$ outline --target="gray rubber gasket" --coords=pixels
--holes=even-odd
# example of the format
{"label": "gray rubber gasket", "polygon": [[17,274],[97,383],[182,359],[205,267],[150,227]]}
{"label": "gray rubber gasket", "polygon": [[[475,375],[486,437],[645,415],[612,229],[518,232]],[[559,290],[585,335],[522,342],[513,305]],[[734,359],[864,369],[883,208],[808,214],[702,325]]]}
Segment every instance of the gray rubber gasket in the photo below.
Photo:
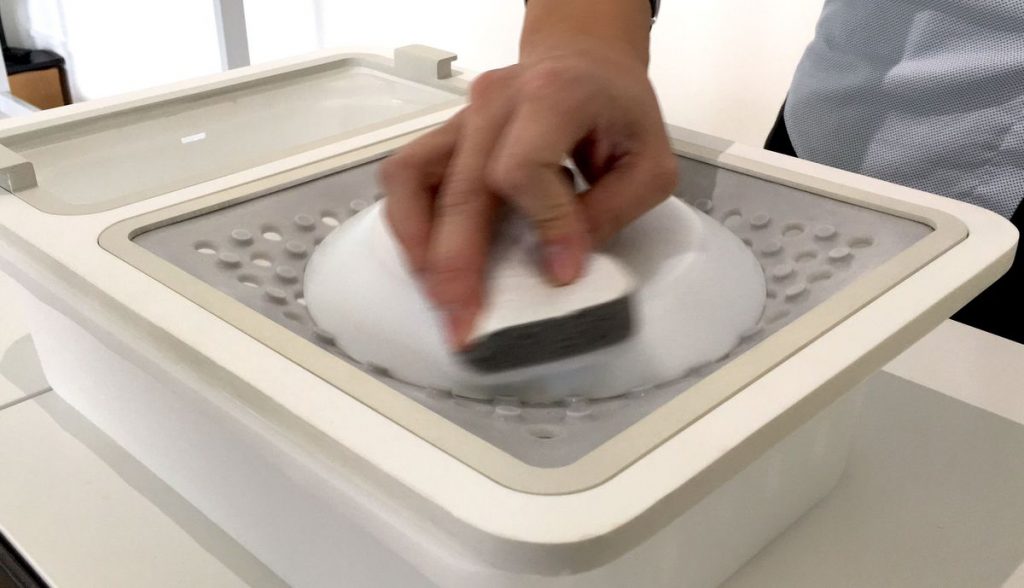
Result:
{"label": "gray rubber gasket", "polygon": [[[396,381],[374,366],[358,366],[421,405],[528,465],[550,468],[571,464],[809,311],[868,272],[901,253],[931,233],[932,227],[895,215],[820,196],[680,156],[679,160],[681,183],[677,195],[722,222],[749,245],[765,270],[769,299],[761,321],[729,355],[655,388],[633,390],[606,400],[569,399],[560,405],[524,406],[511,397],[488,401],[468,399]],[[337,224],[380,197],[375,180],[377,162],[371,162],[138,234],[133,242],[280,325],[334,353],[340,361],[351,361],[334,347],[332,336],[315,328],[304,306],[301,283],[308,254]]]}

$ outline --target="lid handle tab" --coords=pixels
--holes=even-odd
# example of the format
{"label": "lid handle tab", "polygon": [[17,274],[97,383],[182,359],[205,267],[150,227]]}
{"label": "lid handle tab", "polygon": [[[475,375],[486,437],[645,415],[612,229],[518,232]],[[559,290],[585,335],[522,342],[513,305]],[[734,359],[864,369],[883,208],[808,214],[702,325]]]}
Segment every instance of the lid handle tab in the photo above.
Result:
{"label": "lid handle tab", "polygon": [[397,48],[394,52],[394,60],[396,72],[401,76],[416,81],[427,83],[448,79],[453,77],[452,63],[457,59],[457,54],[424,45],[415,44]]}
{"label": "lid handle tab", "polygon": [[0,145],[0,187],[12,193],[16,193],[37,187],[37,179],[32,163],[5,146]]}

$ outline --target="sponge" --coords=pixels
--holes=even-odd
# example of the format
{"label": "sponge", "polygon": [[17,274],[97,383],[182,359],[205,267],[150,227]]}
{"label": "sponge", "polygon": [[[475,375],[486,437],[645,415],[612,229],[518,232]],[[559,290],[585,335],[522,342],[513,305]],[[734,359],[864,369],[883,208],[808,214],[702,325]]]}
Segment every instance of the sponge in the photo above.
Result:
{"label": "sponge", "polygon": [[633,330],[631,296],[637,283],[628,269],[608,255],[594,254],[580,279],[570,285],[558,287],[551,285],[538,270],[539,264],[527,253],[536,248],[513,242],[495,249],[495,262],[487,278],[487,302],[478,317],[466,348],[460,358],[472,368],[489,374],[557,361],[610,347],[627,339]]}

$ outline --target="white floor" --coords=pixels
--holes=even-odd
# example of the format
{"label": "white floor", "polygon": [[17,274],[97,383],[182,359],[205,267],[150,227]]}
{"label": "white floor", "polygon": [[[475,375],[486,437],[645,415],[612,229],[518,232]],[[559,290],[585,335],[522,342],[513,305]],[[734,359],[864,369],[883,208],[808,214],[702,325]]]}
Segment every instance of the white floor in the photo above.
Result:
{"label": "white floor", "polygon": [[[838,586],[971,587],[1024,586],[1024,348],[954,323],[947,323],[871,380],[862,421],[847,470],[836,490],[726,582],[729,588]],[[0,309],[0,473],[0,529],[15,542],[54,586],[280,586],[280,580],[180,497],[43,386],[23,327],[7,304]],[[4,282],[0,277],[0,302],[9,301]]]}

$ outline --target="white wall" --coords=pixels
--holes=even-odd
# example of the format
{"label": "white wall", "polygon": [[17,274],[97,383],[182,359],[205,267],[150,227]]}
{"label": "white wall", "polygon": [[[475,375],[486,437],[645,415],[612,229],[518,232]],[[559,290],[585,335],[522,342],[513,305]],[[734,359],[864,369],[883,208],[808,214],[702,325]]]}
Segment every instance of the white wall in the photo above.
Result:
{"label": "white wall", "polygon": [[[797,60],[810,38],[823,0],[663,0],[662,15],[654,30],[651,73],[668,121],[752,144],[761,144],[782,102]],[[0,2],[12,41],[32,46],[54,48],[69,58],[74,89],[79,99],[90,99],[217,71],[219,60],[211,0],[6,0]],[[523,7],[521,0],[245,0],[252,60],[259,62],[307,52],[322,47],[383,51],[409,43],[426,43],[459,53],[459,66],[479,71],[515,62]],[[18,24],[30,34],[19,34]]]}
{"label": "white wall", "polygon": [[700,130],[749,144],[762,145],[784,99],[797,63],[811,37],[824,0],[662,0],[662,16],[653,30],[651,75],[660,98],[666,119],[671,123]]}
{"label": "white wall", "polygon": [[[253,63],[258,63],[300,54],[315,50],[323,46],[318,30],[317,19],[317,3],[312,0],[244,0],[250,49],[250,57]],[[348,4],[358,3],[349,0]]]}
{"label": "white wall", "polygon": [[[667,121],[760,146],[783,101],[795,65],[811,37],[823,0],[662,0],[662,13],[653,33],[651,72]],[[459,65],[479,71],[514,63],[524,5],[518,0],[293,0],[286,11],[274,0],[246,0],[251,32],[250,41],[254,60],[281,56],[317,46],[338,47],[383,51],[409,43],[428,43],[460,54]]]}

